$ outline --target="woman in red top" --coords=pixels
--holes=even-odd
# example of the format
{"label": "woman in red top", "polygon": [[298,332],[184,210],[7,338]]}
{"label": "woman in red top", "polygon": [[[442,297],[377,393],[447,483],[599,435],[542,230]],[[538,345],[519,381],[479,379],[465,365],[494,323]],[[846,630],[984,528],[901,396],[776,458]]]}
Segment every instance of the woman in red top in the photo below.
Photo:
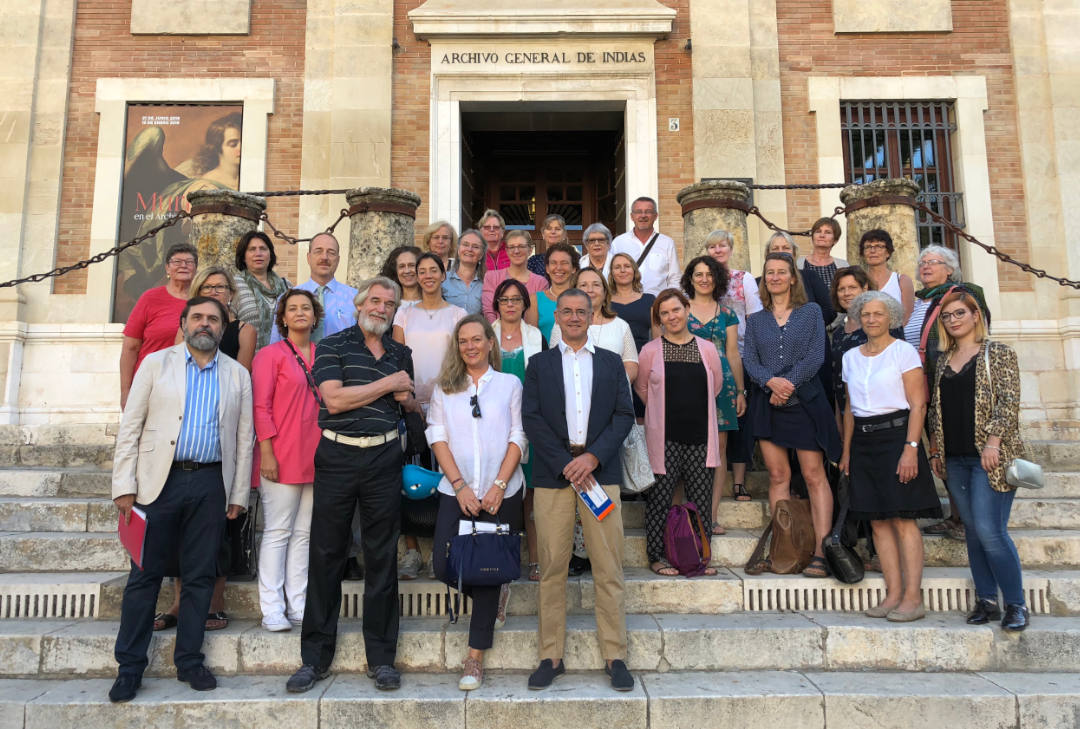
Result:
{"label": "woman in red top", "polygon": [[306,598],[315,452],[320,436],[318,424],[319,396],[311,371],[316,348],[309,337],[324,313],[312,292],[294,288],[283,295],[277,306],[276,324],[284,339],[266,346],[256,354],[252,370],[254,419],[260,457],[261,497],[265,510],[258,569],[260,602],[263,617],[262,626],[270,631],[286,631],[302,623]]}
{"label": "woman in red top", "polygon": [[149,354],[173,346],[182,311],[188,299],[188,294],[198,263],[197,250],[188,243],[171,245],[165,256],[166,285],[150,289],[140,296],[123,330],[123,341],[120,359],[120,405],[124,409],[134,375],[144,358]]}

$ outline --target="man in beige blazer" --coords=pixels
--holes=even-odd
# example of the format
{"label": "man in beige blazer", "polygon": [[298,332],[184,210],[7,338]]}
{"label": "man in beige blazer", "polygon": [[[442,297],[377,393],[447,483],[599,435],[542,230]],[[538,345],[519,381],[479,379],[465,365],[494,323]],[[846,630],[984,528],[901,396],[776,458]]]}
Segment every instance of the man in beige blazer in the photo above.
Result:
{"label": "man in beige blazer", "polygon": [[130,522],[132,506],[137,506],[148,515],[142,569],[133,563],[122,601],[121,621],[114,652],[120,669],[109,695],[114,703],[133,699],[148,661],[147,651],[153,630],[153,616],[162,579],[169,564],[178,562],[182,586],[174,659],[178,678],[198,690],[212,690],[217,681],[205,666],[201,648],[216,570],[216,557],[226,518],[233,519],[248,505],[253,447],[252,394],[249,374],[243,366],[217,350],[228,317],[225,308],[213,298],[195,297],[186,304],[179,321],[185,342],[147,356],[135,376],[117,435],[111,492],[122,518]]}

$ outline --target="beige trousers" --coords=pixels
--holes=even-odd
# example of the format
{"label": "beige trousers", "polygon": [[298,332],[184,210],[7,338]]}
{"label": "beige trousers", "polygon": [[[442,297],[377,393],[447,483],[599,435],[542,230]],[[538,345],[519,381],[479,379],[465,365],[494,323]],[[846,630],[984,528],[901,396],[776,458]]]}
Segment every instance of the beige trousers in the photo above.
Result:
{"label": "beige trousers", "polygon": [[565,643],[567,568],[572,551],[575,514],[579,511],[595,587],[595,614],[601,653],[605,660],[626,659],[627,643],[622,562],[623,556],[623,521],[619,486],[602,486],[616,508],[602,521],[598,521],[572,488],[534,488],[534,517],[538,543],[540,575],[539,620],[539,658],[556,662],[563,658]]}

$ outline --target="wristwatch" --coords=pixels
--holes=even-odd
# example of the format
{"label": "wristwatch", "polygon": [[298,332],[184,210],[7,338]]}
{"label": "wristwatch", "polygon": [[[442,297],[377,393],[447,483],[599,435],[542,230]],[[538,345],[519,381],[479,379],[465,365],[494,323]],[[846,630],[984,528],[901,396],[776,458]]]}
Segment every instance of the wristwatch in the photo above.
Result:
{"label": "wristwatch", "polygon": [[495,479],[493,482],[495,486],[497,486],[500,490],[505,491],[508,485],[504,480],[500,479]]}
{"label": "wristwatch", "polygon": [[906,446],[910,446],[917,449],[919,447],[919,443],[916,441],[906,441],[905,444]]}

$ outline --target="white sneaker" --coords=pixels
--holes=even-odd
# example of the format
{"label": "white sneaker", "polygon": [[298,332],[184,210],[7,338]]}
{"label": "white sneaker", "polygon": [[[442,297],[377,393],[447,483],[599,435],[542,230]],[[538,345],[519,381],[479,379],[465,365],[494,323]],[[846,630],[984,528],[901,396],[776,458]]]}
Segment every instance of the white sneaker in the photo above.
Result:
{"label": "white sneaker", "polygon": [[282,615],[276,616],[264,617],[262,621],[262,627],[271,632],[281,632],[290,631],[292,627],[292,623]]}
{"label": "white sneaker", "polygon": [[292,626],[297,628],[301,628],[303,623],[303,617],[297,618],[289,617],[288,621]]}
{"label": "white sneaker", "polygon": [[422,559],[418,550],[412,549],[408,549],[402,557],[398,564],[398,577],[402,580],[413,580],[418,577],[422,566]]}

